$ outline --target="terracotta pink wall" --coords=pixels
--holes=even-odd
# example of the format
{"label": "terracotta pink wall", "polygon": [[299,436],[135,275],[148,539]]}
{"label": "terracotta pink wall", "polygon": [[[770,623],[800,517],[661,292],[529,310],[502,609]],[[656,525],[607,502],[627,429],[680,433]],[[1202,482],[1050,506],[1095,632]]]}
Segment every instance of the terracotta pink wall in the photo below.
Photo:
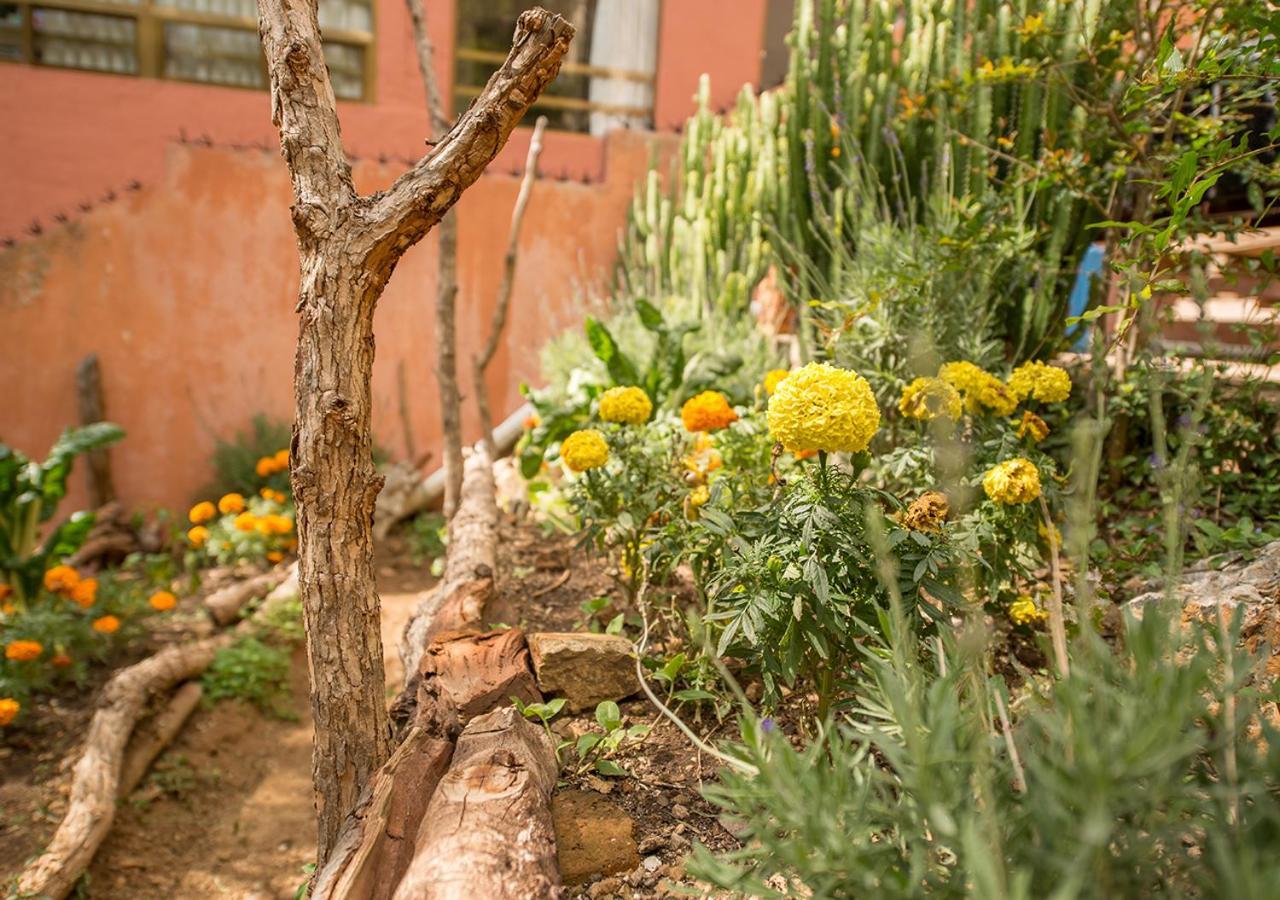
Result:
{"label": "terracotta pink wall", "polygon": [[[38,454],[76,417],[73,370],[86,353],[97,352],[102,360],[109,415],[130,432],[114,456],[117,487],[131,504],[181,506],[209,476],[208,459],[215,436],[230,437],[258,412],[290,418],[297,256],[287,210],[291,199],[265,92],[0,64],[0,117],[10,125],[0,145],[0,236],[18,239],[0,252],[0,440]],[[581,318],[580,296],[607,284],[626,207],[655,147],[669,153],[675,138],[623,131],[603,139],[551,132],[525,228],[508,338],[489,371],[496,416],[515,408],[520,380],[537,379],[538,349],[546,339]],[[710,71],[717,104],[726,103],[758,72],[765,0],[667,0],[663,3],[655,100],[658,125],[670,130],[688,115],[700,73]],[[375,426],[378,441],[399,456],[404,446],[397,409],[396,369],[406,365],[417,447],[439,449],[432,325],[436,245],[431,237],[404,257],[381,303],[376,321]],[[339,103],[345,143],[364,193],[386,185],[424,150],[424,104],[405,7],[397,0],[378,0],[375,103]],[[488,327],[511,208],[529,137],[521,128],[486,174],[461,200],[459,210],[460,358],[467,361]],[[443,82],[452,67],[453,3],[427,1]],[[179,132],[214,146],[178,143]],[[473,413],[467,408],[468,435],[475,436]]]}

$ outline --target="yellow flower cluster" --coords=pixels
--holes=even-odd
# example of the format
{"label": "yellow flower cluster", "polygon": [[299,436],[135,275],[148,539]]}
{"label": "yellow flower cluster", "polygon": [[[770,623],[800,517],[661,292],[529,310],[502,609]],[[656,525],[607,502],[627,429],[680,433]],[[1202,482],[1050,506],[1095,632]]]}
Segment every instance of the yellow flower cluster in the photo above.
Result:
{"label": "yellow flower cluster", "polygon": [[959,419],[963,409],[962,398],[954,386],[940,378],[932,377],[921,377],[913,380],[904,390],[899,403],[899,410],[902,415],[919,420],[933,420],[944,416],[954,421]]}
{"label": "yellow flower cluster", "polygon": [[963,395],[966,410],[972,414],[988,409],[1000,416],[1011,416],[1017,405],[1017,397],[1000,379],[978,366],[968,361],[957,361],[944,364],[939,370],[938,377],[951,385]]}
{"label": "yellow flower cluster", "polygon": [[686,471],[686,476],[692,484],[703,484],[717,470],[723,465],[722,455],[714,448],[711,437],[705,433],[699,433],[692,452],[682,459],[682,463]]}
{"label": "yellow flower cluster", "polygon": [[766,395],[771,397],[775,392],[780,382],[790,374],[790,371],[786,369],[774,369],[766,372],[763,382],[763,387]]}
{"label": "yellow flower cluster", "polygon": [[683,404],[681,411],[681,419],[686,430],[690,432],[710,432],[727,427],[739,418],[737,414],[730,405],[726,396],[719,391],[709,390],[692,397]]}
{"label": "yellow flower cluster", "polygon": [[287,498],[284,493],[270,488],[264,487],[259,492],[262,498],[282,505],[286,502]]}
{"label": "yellow flower cluster", "polygon": [[582,472],[603,466],[609,460],[609,449],[604,437],[597,429],[586,429],[572,433],[562,442],[560,454],[565,466],[575,472]]}
{"label": "yellow flower cluster", "polygon": [[938,532],[949,514],[949,504],[946,496],[939,491],[927,491],[915,500],[901,516],[900,523],[905,529],[923,532]]}
{"label": "yellow flower cluster", "polygon": [[1040,402],[1052,403],[1065,401],[1070,396],[1071,384],[1069,375],[1064,369],[1037,361],[1031,361],[1023,364],[1014,369],[1009,380],[1009,388],[1019,403],[1029,396]]}
{"label": "yellow flower cluster", "polygon": [[43,645],[33,640],[15,640],[8,643],[5,648],[5,658],[10,661],[21,662],[28,662],[39,658],[43,651]]}
{"label": "yellow flower cluster", "polygon": [[990,469],[983,477],[983,487],[986,494],[991,500],[999,504],[1010,505],[1028,503],[1039,497],[1041,492],[1041,483],[1038,470],[1032,462],[1024,458],[1018,457],[999,463]]}
{"label": "yellow flower cluster", "polygon": [[653,405],[645,391],[637,386],[610,388],[599,397],[599,414],[601,419],[606,422],[637,425],[646,422],[652,413]]}
{"label": "yellow flower cluster", "polygon": [[281,471],[287,470],[289,465],[289,449],[281,449],[272,455],[261,457],[255,465],[255,470],[258,476],[265,478]]}
{"label": "yellow flower cluster", "polygon": [[1037,607],[1031,596],[1023,594],[1007,608],[1010,619],[1017,625],[1034,625],[1048,620],[1048,613]]}
{"label": "yellow flower cluster", "polygon": [[94,604],[99,582],[94,578],[82,578],[75,568],[62,564],[50,568],[44,573],[43,584],[46,590],[62,595],[83,608],[88,608]]}
{"label": "yellow flower cluster", "polygon": [[1031,411],[1025,410],[1016,433],[1019,438],[1028,437],[1036,444],[1042,441],[1049,435],[1049,427],[1043,419]]}
{"label": "yellow flower cluster", "polygon": [[13,722],[17,716],[21,708],[21,704],[16,700],[11,698],[0,698],[0,727],[7,726]]}
{"label": "yellow flower cluster", "polygon": [[810,363],[790,375],[779,384],[768,405],[767,421],[771,436],[791,452],[809,450],[856,453],[866,449],[879,426],[880,413],[869,384],[857,373],[825,363]]}
{"label": "yellow flower cluster", "polygon": [[1024,62],[1015,63],[1010,57],[1002,57],[997,64],[989,59],[984,60],[976,71],[976,79],[982,82],[1004,82],[1029,77],[1036,74],[1037,70],[1035,65]]}

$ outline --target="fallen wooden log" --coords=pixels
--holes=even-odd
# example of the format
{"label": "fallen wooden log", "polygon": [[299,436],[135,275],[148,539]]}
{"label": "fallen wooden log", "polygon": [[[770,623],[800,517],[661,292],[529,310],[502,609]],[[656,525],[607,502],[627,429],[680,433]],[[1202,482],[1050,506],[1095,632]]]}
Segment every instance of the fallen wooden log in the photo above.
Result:
{"label": "fallen wooden log", "polygon": [[[67,811],[46,849],[22,871],[17,882],[18,894],[60,900],[68,894],[88,866],[111,827],[123,778],[128,742],[150,698],[202,674],[212,662],[217,652],[256,628],[255,618],[242,621],[235,629],[188,643],[169,646],[144,660],[117,672],[105,685],[86,736],[83,754],[74,769]],[[264,615],[287,597],[277,596],[262,605],[257,615]]]}
{"label": "fallen wooden log", "polygon": [[196,681],[189,681],[179,687],[161,710],[149,721],[137,727],[126,748],[117,794],[120,799],[128,797],[141,781],[153,762],[175,737],[200,701],[203,692],[201,684]]}
{"label": "fallen wooden log", "polygon": [[296,564],[287,565],[279,565],[264,573],[230,584],[211,593],[204,599],[204,606],[211,617],[218,625],[227,626],[236,620],[244,606],[253,600],[264,598],[277,587],[287,580],[291,571],[296,572]]}
{"label": "fallen wooden log", "polygon": [[431,798],[418,833],[412,862],[393,895],[398,900],[446,900],[554,898],[562,895],[549,799],[559,773],[553,742],[544,730],[526,720],[510,706],[473,718],[459,738],[449,768]]}

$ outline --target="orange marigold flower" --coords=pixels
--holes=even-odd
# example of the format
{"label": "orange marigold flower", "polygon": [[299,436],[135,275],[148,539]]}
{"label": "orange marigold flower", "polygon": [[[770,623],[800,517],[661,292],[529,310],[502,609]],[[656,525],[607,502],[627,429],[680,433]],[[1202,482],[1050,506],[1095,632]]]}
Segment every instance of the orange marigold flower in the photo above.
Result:
{"label": "orange marigold flower", "polygon": [[255,465],[255,472],[260,477],[267,477],[277,471],[275,461],[273,457],[268,456],[258,459]]}
{"label": "orange marigold flower", "polygon": [[39,642],[32,640],[15,640],[7,644],[5,650],[6,659],[18,662],[28,662],[36,659],[43,653],[43,647]]}
{"label": "orange marigold flower", "polygon": [[273,489],[265,487],[261,489],[260,494],[263,498],[278,504],[284,504],[287,498],[284,493]]}
{"label": "orange marigold flower", "polygon": [[808,459],[817,456],[818,452],[815,448],[795,451],[793,454],[797,460],[801,460]]}
{"label": "orange marigold flower", "polygon": [[16,700],[11,698],[0,698],[0,727],[7,726],[12,723],[18,714],[21,708],[21,704]]}
{"label": "orange marigold flower", "polygon": [[0,606],[0,611],[6,616],[11,616],[16,612],[16,608],[14,604],[10,603],[5,603]]}
{"label": "orange marigold flower", "polygon": [[43,583],[46,590],[60,593],[72,591],[80,581],[79,573],[69,565],[59,565],[51,568],[44,573]]}
{"label": "orange marigold flower", "polygon": [[50,661],[52,665],[58,668],[66,668],[72,664],[72,658],[65,653],[58,653],[52,657]]}
{"label": "orange marigold flower", "polygon": [[267,560],[273,563],[278,563],[284,560],[284,554],[279,551],[270,551],[265,554]]}
{"label": "orange marigold flower", "polygon": [[241,513],[245,508],[245,501],[243,496],[238,493],[228,493],[218,500],[218,509],[221,513],[226,514]]}
{"label": "orange marigold flower", "polygon": [[257,524],[257,517],[253,514],[249,512],[242,512],[235,517],[234,522],[234,527],[238,530],[247,532],[254,530]]}
{"label": "orange marigold flower", "polygon": [[681,418],[685,429],[691,432],[708,432],[718,430],[726,427],[739,418],[737,414],[730,405],[725,395],[718,391],[708,390],[694,396],[684,403],[681,410]]}
{"label": "orange marigold flower", "polygon": [[70,599],[83,608],[87,608],[93,605],[96,599],[96,594],[99,582],[94,578],[87,578],[80,581],[70,592]]}
{"label": "orange marigold flower", "polygon": [[117,631],[120,626],[120,620],[115,615],[105,615],[93,621],[92,626],[93,630],[103,634],[111,634]]}
{"label": "orange marigold flower", "polygon": [[202,501],[193,506],[189,512],[189,520],[194,525],[200,525],[209,521],[216,515],[216,509],[213,503],[209,501]]}
{"label": "orange marigold flower", "polygon": [[155,610],[159,612],[163,612],[171,610],[177,605],[176,597],[170,592],[163,589],[152,594],[148,599],[149,605]]}
{"label": "orange marigold flower", "polygon": [[5,600],[12,594],[12,587],[6,584],[0,583],[0,602]]}
{"label": "orange marigold flower", "polygon": [[203,526],[195,526],[187,531],[187,539],[194,547],[200,547],[206,543],[210,534],[209,530]]}
{"label": "orange marigold flower", "polygon": [[276,452],[274,459],[278,471],[282,471],[288,468],[290,460],[290,454],[287,448]]}

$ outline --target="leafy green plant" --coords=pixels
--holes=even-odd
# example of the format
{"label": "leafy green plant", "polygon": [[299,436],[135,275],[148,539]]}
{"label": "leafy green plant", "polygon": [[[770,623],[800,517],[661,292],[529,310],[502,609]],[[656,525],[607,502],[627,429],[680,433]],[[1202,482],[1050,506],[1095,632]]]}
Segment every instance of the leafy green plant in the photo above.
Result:
{"label": "leafy green plant", "polygon": [[211,459],[215,479],[199,492],[202,497],[219,497],[232,492],[247,496],[257,495],[265,477],[273,477],[275,483],[268,484],[273,489],[288,493],[290,489],[286,470],[280,469],[265,476],[259,474],[259,461],[273,457],[283,449],[287,452],[292,436],[290,423],[259,413],[252,418],[249,428],[239,432],[230,440],[220,438],[216,440]]}
{"label": "leafy green plant", "polygon": [[434,560],[444,555],[447,535],[447,522],[441,514],[430,512],[423,512],[411,518],[404,532],[411,558],[415,565],[421,565],[430,560]]}
{"label": "leafy green plant", "polygon": [[626,772],[613,758],[625,743],[642,740],[648,733],[649,727],[638,723],[629,727],[625,725],[619,708],[614,701],[603,701],[597,705],[594,715],[601,731],[586,731],[572,745],[577,758],[574,770],[578,775],[591,771],[607,776],[626,776]]}
{"label": "leafy green plant", "polygon": [[98,423],[78,428],[67,428],[55,443],[44,462],[33,461],[13,448],[0,444],[0,582],[12,589],[17,601],[35,597],[47,567],[79,549],[93,523],[92,513],[76,512],[41,538],[42,526],[53,518],[67,491],[67,483],[75,457],[111,444],[125,436],[122,429],[110,423]]}
{"label": "leafy green plant", "polygon": [[205,703],[211,704],[224,699],[236,699],[252,704],[264,713],[282,719],[297,718],[289,708],[289,688],[290,654],[288,650],[268,644],[256,637],[245,637],[219,651],[202,678]]}

